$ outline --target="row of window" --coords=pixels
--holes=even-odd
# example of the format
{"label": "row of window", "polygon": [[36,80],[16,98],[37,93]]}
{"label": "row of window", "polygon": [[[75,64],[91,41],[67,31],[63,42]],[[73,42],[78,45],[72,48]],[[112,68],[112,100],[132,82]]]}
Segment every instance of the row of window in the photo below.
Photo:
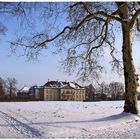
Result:
{"label": "row of window", "polygon": [[[62,92],[60,93],[69,93],[67,94],[72,93],[83,93],[83,90],[70,90],[64,89],[60,91]],[[53,89],[45,89],[45,91],[46,93],[57,94],[59,93],[59,90],[55,89],[57,90]]]}
{"label": "row of window", "polygon": [[85,95],[76,95],[76,98],[79,99],[84,99],[85,97]]}
{"label": "row of window", "polygon": [[45,93],[56,94],[60,93],[56,90],[51,90],[45,89]]}
{"label": "row of window", "polygon": [[83,90],[74,90],[72,91],[65,90],[61,91],[61,93],[70,94],[72,93],[79,94],[83,93]]}
{"label": "row of window", "polygon": [[[66,99],[71,98],[72,98],[75,99],[73,98],[78,99],[84,99],[86,97],[83,95],[78,95],[74,96],[70,95],[72,96],[64,95],[60,97],[62,98],[60,99],[63,99],[68,98]],[[59,96],[55,96],[53,95],[52,97],[52,94],[44,96],[47,98],[45,99],[54,100],[58,100],[59,98]]]}
{"label": "row of window", "polygon": [[64,98],[69,98],[80,99],[84,99],[85,97],[85,95],[81,95],[71,96],[73,95],[69,96],[67,95],[63,95],[62,94],[61,99]]}
{"label": "row of window", "polygon": [[58,96],[46,95],[46,97],[45,95],[46,99],[51,100],[58,100]]}
{"label": "row of window", "polygon": [[[69,92],[64,92],[60,94],[63,95],[75,95],[76,93],[77,97],[79,95],[83,95],[83,93],[79,93]],[[59,96],[59,93],[57,93],[53,91],[49,92],[50,93],[46,92],[46,94],[53,96]]]}

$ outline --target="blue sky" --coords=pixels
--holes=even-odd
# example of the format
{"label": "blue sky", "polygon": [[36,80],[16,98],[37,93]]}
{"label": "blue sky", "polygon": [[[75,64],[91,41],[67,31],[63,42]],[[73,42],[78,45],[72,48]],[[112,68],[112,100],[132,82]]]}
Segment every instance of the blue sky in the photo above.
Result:
{"label": "blue sky", "polygon": [[[8,41],[14,40],[16,37],[17,32],[19,28],[16,23],[12,20],[12,17],[9,18],[1,18],[1,20],[6,26],[8,30],[4,36],[0,35],[0,58],[1,62],[0,67],[0,75],[4,80],[8,77],[15,77],[18,81],[18,88],[20,88],[24,86],[24,85],[31,86],[36,84],[39,85],[45,84],[48,80],[48,79],[53,80],[68,80],[72,81],[77,79],[78,78],[74,74],[70,76],[66,74],[59,70],[60,68],[60,64],[59,62],[61,59],[60,55],[53,55],[49,53],[46,51],[43,52],[44,55],[39,57],[39,61],[33,62],[34,61],[28,62],[25,57],[18,57],[13,55],[11,56],[7,56],[10,54],[9,45]],[[117,73],[114,73],[110,71],[110,66],[108,65],[106,69],[106,73],[103,73],[100,82],[103,81],[109,82],[114,81],[119,81],[123,82],[123,77],[118,76]],[[140,39],[135,39],[134,43],[133,44],[133,48],[134,62],[136,66],[137,71],[140,75],[140,70],[137,69],[140,68]],[[117,34],[116,43],[117,46],[121,46],[121,33],[115,33]],[[106,59],[109,60],[111,56],[106,55]]]}

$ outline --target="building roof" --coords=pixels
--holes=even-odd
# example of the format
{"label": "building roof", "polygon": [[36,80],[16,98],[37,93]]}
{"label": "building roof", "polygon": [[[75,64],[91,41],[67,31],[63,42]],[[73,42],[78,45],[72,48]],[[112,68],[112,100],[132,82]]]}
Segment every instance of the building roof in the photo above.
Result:
{"label": "building roof", "polygon": [[21,93],[28,93],[29,91],[29,87],[25,86],[18,91]]}
{"label": "building roof", "polygon": [[58,81],[49,81],[43,86],[51,88],[63,88],[67,86],[68,87],[69,87],[76,89],[80,89],[84,87],[82,87],[78,84],[74,82]]}

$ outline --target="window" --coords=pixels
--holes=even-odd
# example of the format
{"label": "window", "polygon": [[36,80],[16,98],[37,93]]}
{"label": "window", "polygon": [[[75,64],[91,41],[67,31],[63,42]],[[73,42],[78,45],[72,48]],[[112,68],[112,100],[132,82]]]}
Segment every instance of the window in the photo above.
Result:
{"label": "window", "polygon": [[45,93],[48,93],[48,89],[45,89]]}
{"label": "window", "polygon": [[48,100],[48,95],[45,96],[46,100]]}
{"label": "window", "polygon": [[83,100],[85,98],[84,94],[83,96]]}

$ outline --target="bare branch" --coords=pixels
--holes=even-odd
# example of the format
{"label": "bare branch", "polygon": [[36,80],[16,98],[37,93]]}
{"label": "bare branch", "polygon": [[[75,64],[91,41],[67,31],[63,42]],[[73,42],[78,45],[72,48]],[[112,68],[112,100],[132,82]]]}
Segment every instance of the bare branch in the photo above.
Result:
{"label": "bare branch", "polygon": [[138,30],[140,33],[140,22],[138,18],[136,21],[137,32]]}
{"label": "bare branch", "polygon": [[83,20],[81,20],[79,24],[75,26],[69,27],[71,26],[66,26],[62,31],[55,36],[50,39],[46,39],[46,40],[40,43],[37,43],[36,46],[37,47],[44,45],[44,44],[52,41],[56,39],[64,33],[65,33],[65,32],[67,29],[72,30],[78,30],[79,27],[83,25],[81,24],[83,24],[87,21],[93,19],[100,20],[98,21],[103,21],[105,20],[96,16],[100,15],[104,16],[109,19],[110,18],[115,19],[121,22],[122,22],[120,19],[120,18],[112,16],[113,15],[108,15],[108,14],[102,11],[100,11],[95,13],[94,13],[86,16]]}
{"label": "bare branch", "polygon": [[4,35],[7,30],[7,29],[0,21],[0,34]]}
{"label": "bare branch", "polygon": [[112,61],[112,66],[113,70],[116,68],[118,72],[118,73],[122,73],[122,69],[123,70],[121,63],[122,65],[122,62],[114,56],[114,51],[116,50],[114,46],[113,47],[112,43],[110,43],[107,39],[106,42],[110,47],[111,51],[110,54],[113,60]]}
{"label": "bare branch", "polygon": [[72,8],[78,5],[82,5],[84,3],[82,2],[76,2],[78,3],[74,3],[74,4],[69,7]]}
{"label": "bare branch", "polygon": [[[97,46],[92,47],[87,54],[86,58],[91,55],[92,52],[94,49],[96,49],[100,47],[103,45],[103,43],[105,42],[105,40],[107,38],[107,34],[108,34],[108,18],[104,24],[102,28],[101,34],[97,37],[96,39],[98,39],[98,37],[101,37],[100,43]],[[103,30],[105,33],[103,37]],[[104,28],[105,28],[105,31],[104,31]],[[106,28],[105,27],[106,27]]]}
{"label": "bare branch", "polygon": [[130,22],[130,28],[132,28],[135,23],[137,19],[140,14],[140,9],[138,10],[137,10],[135,14],[133,16]]}
{"label": "bare branch", "polygon": [[84,2],[83,1],[83,6],[86,10],[88,14],[92,14],[92,13],[89,8],[87,4]]}

